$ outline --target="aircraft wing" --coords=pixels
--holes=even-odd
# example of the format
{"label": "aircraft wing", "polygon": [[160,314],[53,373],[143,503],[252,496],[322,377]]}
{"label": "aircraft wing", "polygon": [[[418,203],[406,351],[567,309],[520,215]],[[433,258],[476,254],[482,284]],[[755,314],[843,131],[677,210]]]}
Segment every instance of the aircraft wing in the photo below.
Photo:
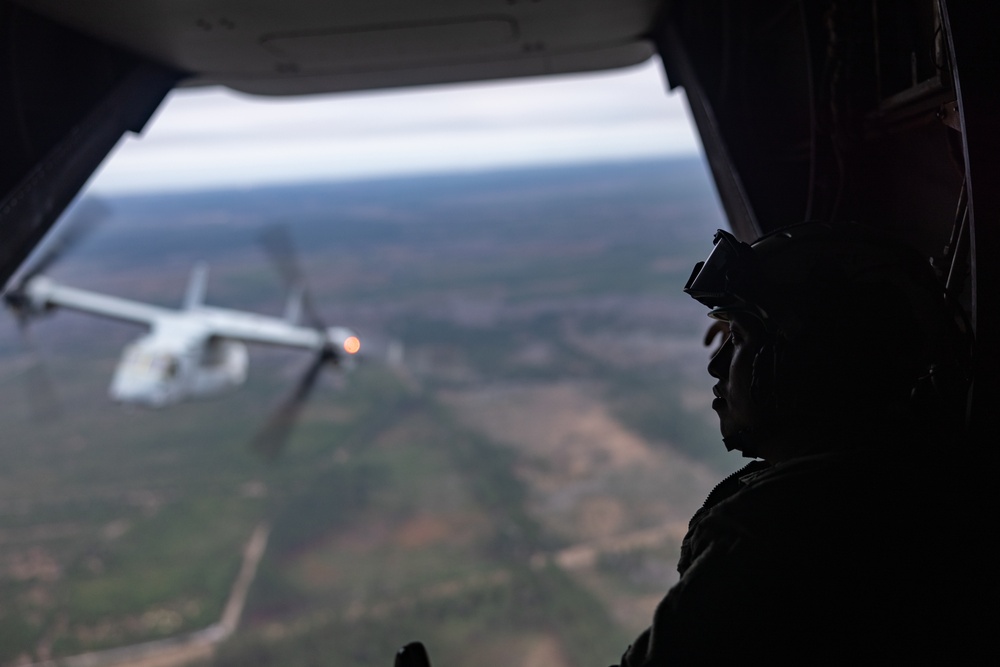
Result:
{"label": "aircraft wing", "polygon": [[317,329],[295,325],[280,319],[229,310],[201,307],[194,311],[215,336],[250,343],[318,350],[322,348],[326,342],[323,333]]}
{"label": "aircraft wing", "polygon": [[23,289],[23,294],[32,309],[40,311],[53,307],[64,308],[112,319],[146,325],[152,327],[159,321],[169,317],[176,312],[169,309],[63,285],[43,276],[39,276],[28,282]]}
{"label": "aircraft wing", "polygon": [[305,349],[318,351],[330,345],[338,352],[356,353],[360,344],[354,332],[344,327],[331,327],[324,330],[298,325],[282,319],[249,313],[209,307],[200,307],[191,312],[197,313],[201,323],[209,329],[213,336],[250,343]]}

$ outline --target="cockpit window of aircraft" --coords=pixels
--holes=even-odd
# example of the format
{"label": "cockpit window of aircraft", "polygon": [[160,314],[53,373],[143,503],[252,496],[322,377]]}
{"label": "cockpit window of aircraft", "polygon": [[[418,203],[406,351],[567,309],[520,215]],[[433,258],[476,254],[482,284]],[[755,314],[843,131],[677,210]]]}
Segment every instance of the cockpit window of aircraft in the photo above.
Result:
{"label": "cockpit window of aircraft", "polygon": [[91,654],[103,665],[389,665],[398,646],[417,638],[431,646],[435,664],[579,666],[616,661],[673,581],[685,524],[714,482],[743,463],[724,452],[713,411],[703,308],[681,291],[715,229],[726,226],[680,94],[668,93],[659,63],[602,73],[286,99],[256,98],[215,89],[175,90],[141,137],[125,140],[24,266],[0,328],[0,416],[6,428],[0,465],[0,665],[30,664]]}

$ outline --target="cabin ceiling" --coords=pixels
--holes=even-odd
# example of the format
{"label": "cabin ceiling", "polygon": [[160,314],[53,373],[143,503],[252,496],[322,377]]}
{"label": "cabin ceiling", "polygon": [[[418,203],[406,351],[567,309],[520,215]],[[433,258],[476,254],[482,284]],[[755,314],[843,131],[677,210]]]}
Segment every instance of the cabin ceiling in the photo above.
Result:
{"label": "cabin ceiling", "polygon": [[18,0],[17,4],[79,32],[171,69],[189,74],[182,86],[219,84],[248,93],[272,95],[303,94],[562,73],[627,66],[644,61],[656,52],[648,37],[663,4],[662,0],[444,0],[420,2],[401,0],[325,2],[321,0],[283,0],[279,3],[259,0],[76,0]]}

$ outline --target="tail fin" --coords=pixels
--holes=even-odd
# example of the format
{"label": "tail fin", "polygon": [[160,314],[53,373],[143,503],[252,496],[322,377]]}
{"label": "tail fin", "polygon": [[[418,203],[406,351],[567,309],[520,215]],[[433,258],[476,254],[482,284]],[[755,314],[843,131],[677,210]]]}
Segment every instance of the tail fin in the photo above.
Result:
{"label": "tail fin", "polygon": [[289,294],[285,309],[284,320],[290,324],[295,325],[299,324],[303,310],[304,294],[304,289],[301,287],[294,287]]}
{"label": "tail fin", "polygon": [[208,271],[207,263],[200,262],[192,270],[184,300],[184,308],[188,310],[195,308],[203,304],[205,296],[206,290]]}

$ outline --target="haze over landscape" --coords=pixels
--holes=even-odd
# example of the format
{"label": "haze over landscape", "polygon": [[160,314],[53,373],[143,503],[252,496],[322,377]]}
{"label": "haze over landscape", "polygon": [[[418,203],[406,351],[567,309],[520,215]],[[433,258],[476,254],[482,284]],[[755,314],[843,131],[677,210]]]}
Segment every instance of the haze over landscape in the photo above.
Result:
{"label": "haze over landscape", "polygon": [[349,325],[376,348],[391,338],[404,342],[403,364],[366,363],[348,375],[326,374],[281,458],[268,465],[247,448],[253,434],[309,362],[301,353],[253,348],[248,386],[225,397],[157,412],[112,406],[105,393],[117,355],[141,330],[64,311],[31,324],[31,340],[58,392],[59,415],[35,420],[24,388],[31,363],[9,318],[0,327],[0,417],[8,426],[0,491],[0,664],[19,664],[146,642],[236,624],[222,615],[253,535],[262,549],[235,634],[160,664],[232,665],[388,665],[396,647],[417,637],[429,643],[435,664],[581,665],[617,659],[675,577],[674,564],[686,521],[714,482],[740,462],[725,457],[711,410],[703,311],[679,291],[694,261],[701,258],[722,218],[700,159],[636,161],[191,193],[103,197],[111,216],[51,275],[74,286],[172,306],[180,303],[189,270],[199,259],[210,262],[209,303],[279,315],[284,291],[254,240],[265,224],[288,224],[320,309],[329,323]]}

